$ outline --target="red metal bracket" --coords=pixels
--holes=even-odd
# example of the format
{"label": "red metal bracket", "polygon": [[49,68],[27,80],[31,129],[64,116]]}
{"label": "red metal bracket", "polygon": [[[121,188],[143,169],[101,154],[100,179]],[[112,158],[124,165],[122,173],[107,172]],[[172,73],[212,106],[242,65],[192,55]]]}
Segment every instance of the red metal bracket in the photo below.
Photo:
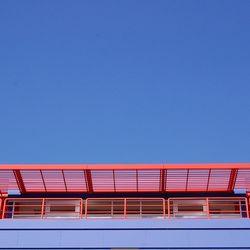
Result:
{"label": "red metal bracket", "polygon": [[17,184],[20,192],[22,193],[26,193],[26,190],[23,180],[20,170],[13,170],[13,171],[16,181]]}
{"label": "red metal bracket", "polygon": [[86,180],[87,184],[86,182],[87,186],[88,192],[93,192],[93,186],[91,172],[90,170],[85,170],[85,174]]}
{"label": "red metal bracket", "polygon": [[166,175],[166,170],[162,169],[161,168],[160,177],[161,177],[160,184],[160,190],[162,193],[165,192],[165,187],[166,189],[165,185],[166,187],[165,183],[166,185],[165,173]]}
{"label": "red metal bracket", "polygon": [[238,170],[239,169],[232,169],[231,171],[228,187],[228,191],[231,191],[229,192],[233,191],[235,184],[237,176]]}

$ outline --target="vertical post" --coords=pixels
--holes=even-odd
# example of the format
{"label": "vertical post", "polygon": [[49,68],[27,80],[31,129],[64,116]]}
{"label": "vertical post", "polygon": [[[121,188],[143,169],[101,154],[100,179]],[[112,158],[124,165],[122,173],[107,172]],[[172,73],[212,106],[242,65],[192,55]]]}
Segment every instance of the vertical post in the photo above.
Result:
{"label": "vertical post", "polygon": [[126,217],[127,213],[126,215],[127,211],[127,198],[124,198],[124,219],[126,219],[127,215]]}
{"label": "vertical post", "polygon": [[114,213],[113,215],[114,210],[113,205],[113,200],[111,200],[111,215],[112,219],[113,217]]}
{"label": "vertical post", "polygon": [[142,201],[140,199],[139,205],[140,203],[140,208],[139,206],[140,210],[140,218],[142,218]]}
{"label": "vertical post", "polygon": [[[3,201],[4,200],[0,199],[0,218],[2,218],[2,213]],[[1,191],[0,194],[1,195]],[[0,197],[1,197],[2,196],[0,196]]]}
{"label": "vertical post", "polygon": [[207,212],[207,216],[208,220],[210,217],[210,213],[209,204],[209,200],[207,196],[206,200]]}
{"label": "vertical post", "polygon": [[168,219],[170,219],[170,201],[171,203],[170,198],[167,199],[168,213]]}
{"label": "vertical post", "polygon": [[88,203],[88,197],[85,201],[85,219],[87,219]]}
{"label": "vertical post", "polygon": [[163,197],[162,199],[163,211],[163,218],[166,219],[166,212],[165,201],[166,201]]}
{"label": "vertical post", "polygon": [[246,206],[247,219],[248,218],[250,218],[249,211],[249,198],[245,198]]}
{"label": "vertical post", "polygon": [[242,212],[242,201],[240,198],[238,201],[239,210],[240,211],[236,211],[236,215],[237,213],[238,212],[241,217],[242,217],[242,215],[244,211],[244,209]]}
{"label": "vertical post", "polygon": [[44,210],[45,206],[45,198],[42,198],[42,202],[41,213],[41,219],[43,219],[43,217],[45,209]]}
{"label": "vertical post", "polygon": [[7,199],[4,199],[3,206],[2,215],[2,219],[4,219],[5,218],[5,214],[6,206]]}
{"label": "vertical post", "polygon": [[15,201],[13,201],[12,210],[12,220],[14,218],[15,212]]}
{"label": "vertical post", "polygon": [[80,219],[82,219],[83,211],[83,201],[84,203],[83,199],[80,199]]}

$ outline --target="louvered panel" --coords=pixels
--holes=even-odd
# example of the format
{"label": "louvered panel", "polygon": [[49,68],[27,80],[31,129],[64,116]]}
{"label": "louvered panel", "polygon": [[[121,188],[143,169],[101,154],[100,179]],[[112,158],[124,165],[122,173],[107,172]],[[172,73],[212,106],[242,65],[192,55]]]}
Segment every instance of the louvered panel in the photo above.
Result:
{"label": "louvered panel", "polygon": [[113,170],[91,170],[92,181],[93,189],[94,192],[113,192],[115,191],[114,186]]}
{"label": "louvered panel", "polygon": [[13,171],[9,170],[0,170],[0,189],[1,193],[6,193],[10,190],[19,190],[18,186],[16,182],[15,175],[14,177]]}
{"label": "louvered panel", "polygon": [[250,189],[250,169],[239,169],[237,175],[236,181],[235,183],[235,187],[233,188],[238,189],[246,189],[249,193]]}
{"label": "louvered panel", "polygon": [[29,192],[44,192],[46,191],[45,188],[42,177],[41,172],[42,171],[36,170],[22,170],[21,173],[22,177],[25,187],[26,191]]}
{"label": "louvered panel", "polygon": [[208,169],[206,170],[189,170],[188,174],[187,191],[195,191],[193,192],[200,191],[207,191],[207,187],[209,176],[209,171]]}
{"label": "louvered panel", "polygon": [[229,182],[231,171],[230,169],[212,169],[210,175],[210,177],[208,185],[208,191],[227,191],[228,189]]}
{"label": "louvered panel", "polygon": [[159,192],[160,190],[160,170],[138,170],[138,191],[141,192]]}
{"label": "louvered panel", "polygon": [[68,192],[85,192],[87,191],[85,174],[83,170],[65,170],[63,171],[64,175],[67,189]]}
{"label": "louvered panel", "polygon": [[44,176],[44,181],[47,192],[66,192],[66,188],[62,172],[62,170],[42,170],[43,178]]}
{"label": "louvered panel", "polygon": [[182,170],[176,169],[178,170],[167,170],[166,177],[166,190],[167,192],[180,191],[186,191],[187,179],[188,175],[187,177],[188,170]]}
{"label": "louvered panel", "polygon": [[137,192],[137,183],[136,170],[115,170],[115,183],[116,191],[119,192]]}

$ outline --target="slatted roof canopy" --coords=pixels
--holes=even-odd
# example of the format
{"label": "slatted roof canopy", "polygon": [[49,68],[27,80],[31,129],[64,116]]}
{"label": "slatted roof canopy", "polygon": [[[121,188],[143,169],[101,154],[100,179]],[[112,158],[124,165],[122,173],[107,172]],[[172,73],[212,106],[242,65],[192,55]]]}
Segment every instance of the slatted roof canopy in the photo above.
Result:
{"label": "slatted roof canopy", "polygon": [[8,193],[13,190],[18,190],[22,193],[71,192],[82,192],[86,193],[101,192],[199,192],[227,192],[236,189],[245,189],[250,193],[250,163],[242,164],[102,164],[94,164],[90,165],[80,164],[39,164],[31,165],[27,164],[13,165],[4,164],[0,165],[0,194]]}

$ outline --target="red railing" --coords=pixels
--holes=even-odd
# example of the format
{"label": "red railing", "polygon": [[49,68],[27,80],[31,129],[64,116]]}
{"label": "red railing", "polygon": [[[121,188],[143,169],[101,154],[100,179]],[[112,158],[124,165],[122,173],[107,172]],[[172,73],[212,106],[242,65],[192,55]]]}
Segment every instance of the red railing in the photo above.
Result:
{"label": "red railing", "polygon": [[89,198],[85,200],[78,198],[7,198],[4,202],[2,212],[2,219],[88,219],[124,219],[157,218],[161,219],[168,218],[170,219],[175,218],[249,218],[248,204],[246,198],[233,197],[228,198],[222,197],[208,198],[171,198],[167,199],[159,198]]}
{"label": "red railing", "polygon": [[82,218],[82,211],[84,211],[84,205],[83,207],[84,200],[81,199],[69,198],[66,199],[62,198],[19,198],[17,199],[6,199],[4,203],[3,209],[2,218],[23,219],[27,218],[30,219],[34,218],[35,219],[63,218]]}
{"label": "red railing", "polygon": [[151,217],[158,218],[165,218],[165,199],[161,198],[124,198],[108,199],[104,198],[102,199],[87,199],[86,202],[85,218],[147,218]]}
{"label": "red railing", "polygon": [[243,218],[248,217],[248,206],[246,198],[221,198],[214,198],[170,198],[168,201],[168,217],[171,218],[198,218],[196,217],[203,218]]}

